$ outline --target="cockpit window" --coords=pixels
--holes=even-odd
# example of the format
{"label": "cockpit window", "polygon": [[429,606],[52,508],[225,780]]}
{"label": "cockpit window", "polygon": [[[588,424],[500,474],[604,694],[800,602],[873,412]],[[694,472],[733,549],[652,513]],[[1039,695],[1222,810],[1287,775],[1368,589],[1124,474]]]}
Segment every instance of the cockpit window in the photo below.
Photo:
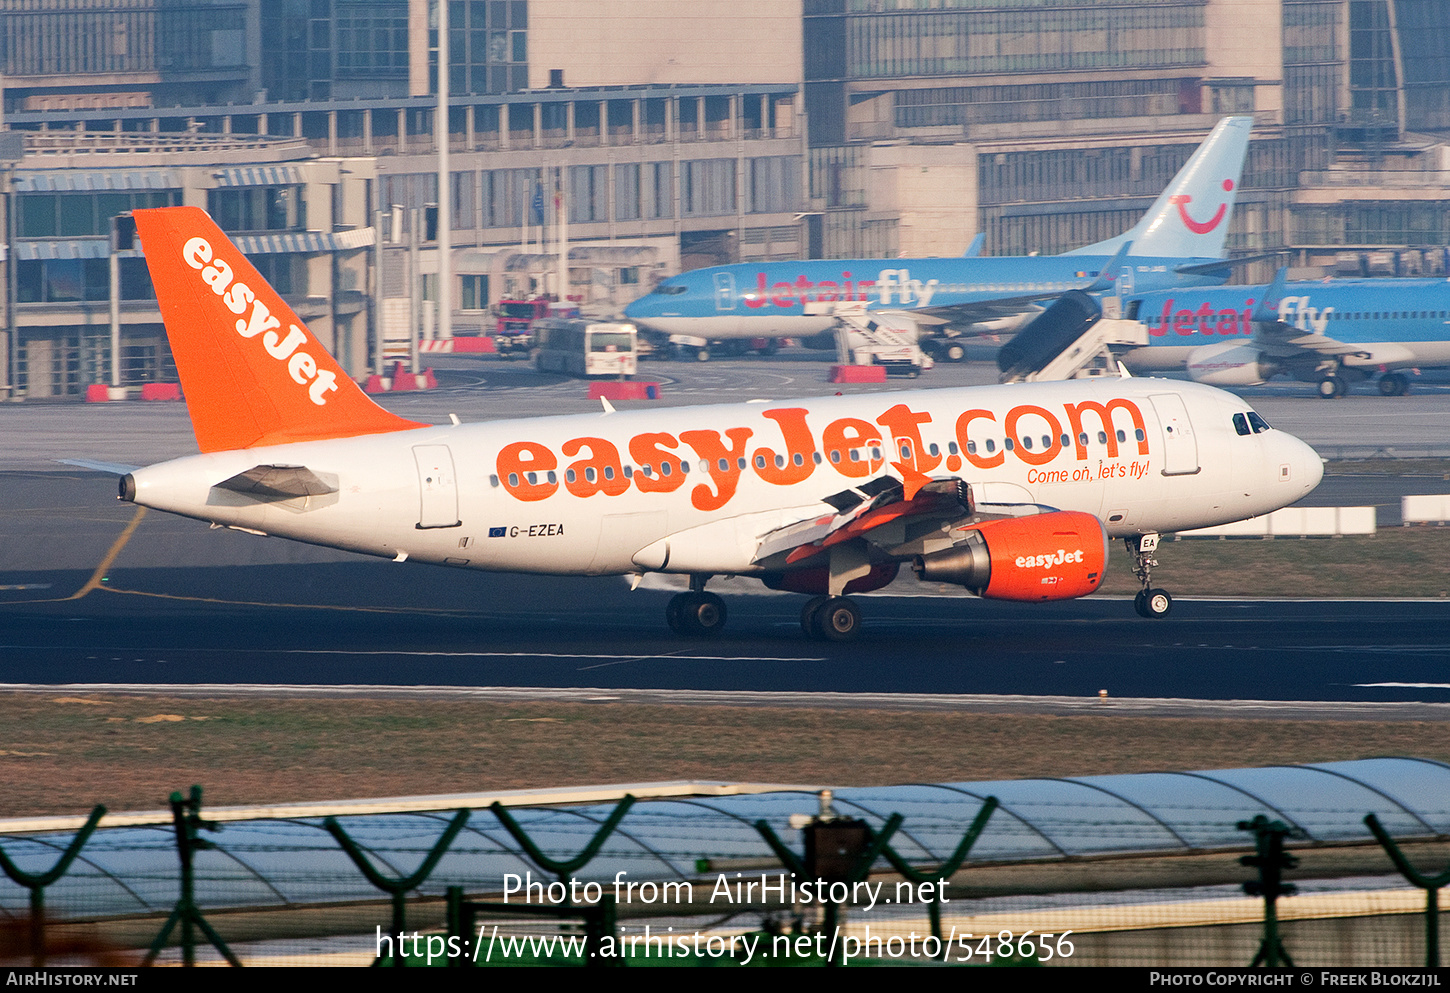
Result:
{"label": "cockpit window", "polygon": [[662,295],[679,295],[687,292],[688,287],[684,285],[672,284],[660,284],[655,288],[654,292]]}
{"label": "cockpit window", "polygon": [[1253,411],[1248,411],[1247,416],[1248,421],[1254,433],[1263,433],[1269,431],[1270,427],[1264,419],[1260,415]]}
{"label": "cockpit window", "polygon": [[1233,415],[1232,421],[1237,434],[1240,436],[1247,436],[1251,434],[1251,430],[1244,412]]}

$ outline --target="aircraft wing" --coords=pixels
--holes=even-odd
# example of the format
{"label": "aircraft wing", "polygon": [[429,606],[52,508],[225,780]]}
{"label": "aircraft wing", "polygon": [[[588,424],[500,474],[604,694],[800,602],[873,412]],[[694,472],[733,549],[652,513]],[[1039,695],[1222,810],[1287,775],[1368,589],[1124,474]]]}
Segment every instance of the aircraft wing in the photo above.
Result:
{"label": "aircraft wing", "polygon": [[1288,272],[1287,267],[1281,267],[1250,316],[1254,326],[1253,344],[1268,356],[1282,360],[1302,359],[1314,355],[1346,357],[1370,357],[1363,347],[1346,344],[1322,334],[1287,324],[1279,319],[1278,307],[1285,290]]}
{"label": "aircraft wing", "polygon": [[837,512],[780,527],[761,536],[754,561],[768,569],[798,568],[815,557],[827,555],[832,547],[859,538],[874,546],[879,558],[900,560],[953,545],[960,537],[953,530],[990,519],[1048,512],[1055,508],[1035,505],[977,504],[970,484],[957,477],[929,478],[905,466],[902,479],[884,476],[822,499]]}
{"label": "aircraft wing", "polygon": [[1102,292],[1111,288],[1123,260],[1131,249],[1134,242],[1126,240],[1093,278],[1084,277],[1070,285],[1054,290],[1038,290],[1014,295],[937,307],[926,307],[903,312],[917,322],[951,326],[960,331],[965,327],[1018,316],[1028,311],[1039,309],[1069,291],[1078,290],[1088,293]]}
{"label": "aircraft wing", "polygon": [[1362,345],[1347,344],[1322,334],[1303,330],[1294,326],[1275,321],[1256,325],[1252,342],[1266,355],[1279,359],[1302,358],[1310,354],[1343,357],[1369,357]]}

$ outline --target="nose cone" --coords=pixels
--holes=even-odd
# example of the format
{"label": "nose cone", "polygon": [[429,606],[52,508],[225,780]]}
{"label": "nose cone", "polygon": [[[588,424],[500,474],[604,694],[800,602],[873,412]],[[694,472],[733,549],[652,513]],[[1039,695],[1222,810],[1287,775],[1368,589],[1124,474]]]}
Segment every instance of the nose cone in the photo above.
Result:
{"label": "nose cone", "polygon": [[1283,464],[1288,466],[1287,482],[1294,488],[1297,494],[1296,499],[1300,496],[1306,495],[1318,486],[1323,476],[1323,460],[1313,448],[1296,437],[1284,433],[1282,440],[1284,451],[1282,456]]}

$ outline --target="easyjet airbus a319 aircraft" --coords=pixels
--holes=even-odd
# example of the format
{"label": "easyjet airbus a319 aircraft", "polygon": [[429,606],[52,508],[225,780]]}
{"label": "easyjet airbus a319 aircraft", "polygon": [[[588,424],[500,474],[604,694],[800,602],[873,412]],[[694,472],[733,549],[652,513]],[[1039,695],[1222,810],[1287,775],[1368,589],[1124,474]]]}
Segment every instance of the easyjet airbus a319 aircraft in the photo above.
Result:
{"label": "easyjet airbus a319 aircraft", "polygon": [[679,633],[715,633],[725,624],[726,604],[704,587],[717,574],[754,576],[772,588],[805,594],[802,626],[814,636],[843,641],[857,634],[861,613],[849,594],[880,589],[907,563],[923,580],[959,585],[984,597],[1031,601],[1073,598],[1094,592],[1103,581],[1110,539],[1124,538],[1143,586],[1136,608],[1147,617],[1167,614],[1172,599],[1150,583],[1158,534],[1237,520],[1290,505],[1320,482],[1322,462],[1307,444],[1269,427],[1244,401],[1208,386],[1140,378],[920,391],[432,426],[403,419],[372,403],[202,210],[182,206],[134,213],[202,454],[132,470],[120,482],[124,500],[213,523],[388,558],[490,570],[577,575],[686,574],[692,588],[669,602],[669,625]]}

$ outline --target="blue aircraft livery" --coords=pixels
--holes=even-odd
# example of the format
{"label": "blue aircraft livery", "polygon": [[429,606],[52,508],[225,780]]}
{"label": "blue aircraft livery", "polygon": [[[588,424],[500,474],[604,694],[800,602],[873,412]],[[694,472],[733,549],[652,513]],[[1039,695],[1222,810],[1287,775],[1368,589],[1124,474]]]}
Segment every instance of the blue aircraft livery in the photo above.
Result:
{"label": "blue aircraft livery", "polygon": [[711,340],[811,336],[834,327],[832,304],[858,302],[870,310],[905,312],[923,324],[997,330],[1014,327],[1021,317],[1068,290],[1135,292],[1178,286],[1217,285],[1227,278],[1230,268],[1222,253],[1253,119],[1247,116],[1223,118],[1135,227],[1117,237],[1058,256],[975,257],[980,238],[964,258],[869,259],[744,263],[699,269],[663,280],[653,292],[629,304],[624,315],[645,330]]}
{"label": "blue aircraft livery", "polygon": [[1119,356],[1130,371],[1187,370],[1194,379],[1214,385],[1254,385],[1281,374],[1317,384],[1323,397],[1342,396],[1348,386],[1380,373],[1379,389],[1388,396],[1406,393],[1410,380],[1403,370],[1450,365],[1450,281],[1439,279],[1365,279],[1286,282],[1283,269],[1271,285],[1182,288],[1122,297],[1122,316],[1143,324],[1148,345],[1131,349]]}

